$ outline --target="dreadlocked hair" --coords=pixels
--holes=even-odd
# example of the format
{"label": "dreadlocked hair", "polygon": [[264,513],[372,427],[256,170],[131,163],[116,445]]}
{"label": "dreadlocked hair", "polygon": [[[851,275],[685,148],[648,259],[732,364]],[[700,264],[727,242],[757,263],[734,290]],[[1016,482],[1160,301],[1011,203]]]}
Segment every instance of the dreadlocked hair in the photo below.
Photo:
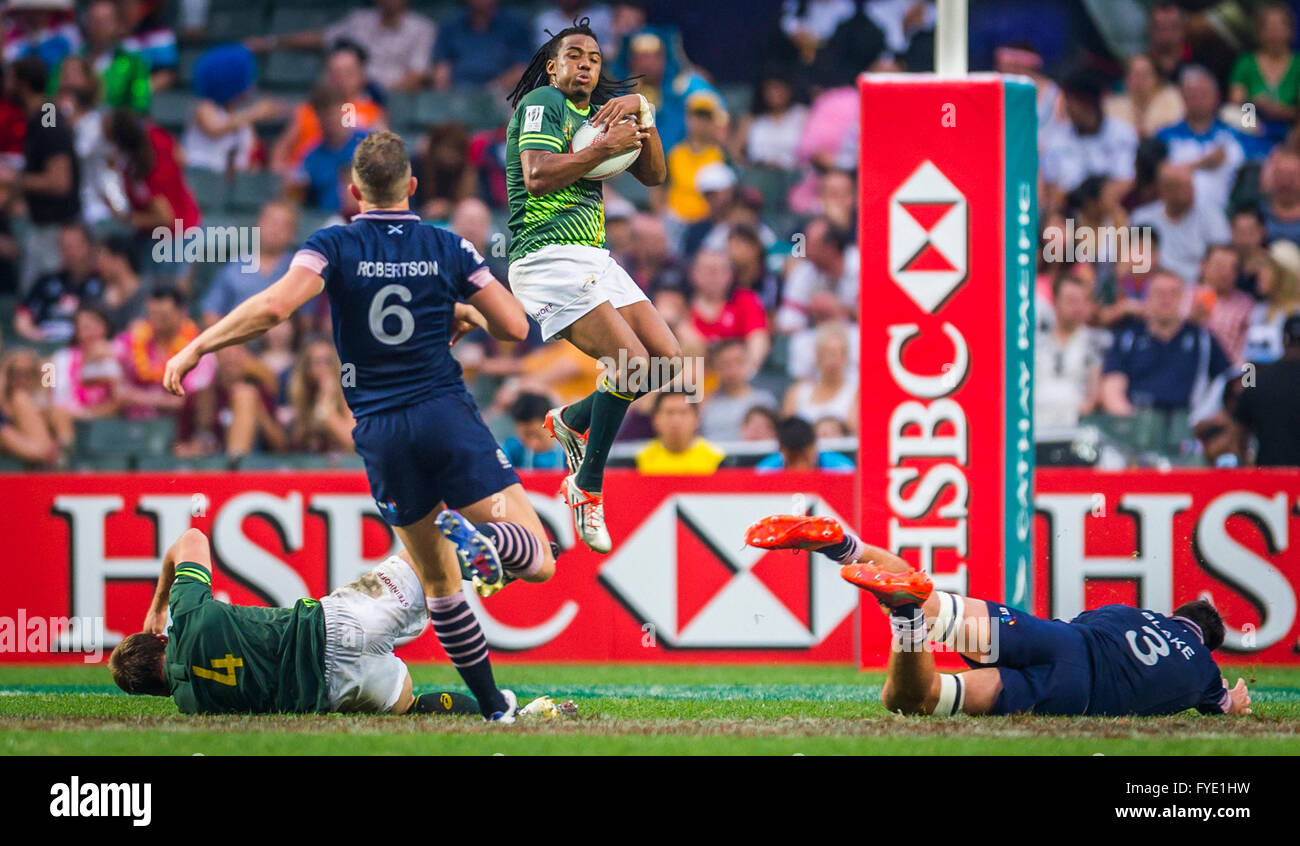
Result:
{"label": "dreadlocked hair", "polygon": [[[589,24],[589,18],[585,16],[574,20],[572,25],[553,34],[549,30],[545,31],[551,38],[536,51],[513,90],[507,96],[512,108],[517,107],[523,97],[535,89],[550,85],[550,78],[546,68],[548,61],[556,58],[564,38],[573,35],[586,35],[597,41],[596,36]],[[610,99],[630,92],[637,77],[618,79],[607,76],[602,68],[596,87],[591,96],[592,103],[603,103]]]}

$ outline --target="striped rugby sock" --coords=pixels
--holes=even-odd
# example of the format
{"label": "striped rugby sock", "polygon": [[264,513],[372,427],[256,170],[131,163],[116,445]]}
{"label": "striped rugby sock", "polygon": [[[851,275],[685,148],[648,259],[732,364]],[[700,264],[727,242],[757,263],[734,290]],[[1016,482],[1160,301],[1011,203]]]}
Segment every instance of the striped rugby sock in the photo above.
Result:
{"label": "striped rugby sock", "polygon": [[477,524],[478,530],[490,539],[495,547],[502,565],[509,576],[519,578],[531,575],[541,569],[544,559],[542,543],[534,534],[519,524],[508,522],[490,522]]}
{"label": "striped rugby sock", "polygon": [[506,708],[505,698],[498,689],[493,676],[486,639],[474,614],[462,591],[445,597],[426,597],[426,604],[436,636],[453,664],[477,700],[482,714],[486,716]]}
{"label": "striped rugby sock", "polygon": [[844,534],[844,539],[839,543],[821,547],[816,551],[829,557],[840,565],[856,563],[861,557],[866,545],[856,536],[846,530]]}

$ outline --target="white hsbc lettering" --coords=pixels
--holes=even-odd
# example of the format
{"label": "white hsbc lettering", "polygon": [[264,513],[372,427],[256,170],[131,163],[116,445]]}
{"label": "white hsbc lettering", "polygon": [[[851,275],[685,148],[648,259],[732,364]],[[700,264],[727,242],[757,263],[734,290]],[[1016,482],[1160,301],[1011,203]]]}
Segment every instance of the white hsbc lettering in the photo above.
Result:
{"label": "white hsbc lettering", "polygon": [[[1172,610],[1175,600],[1173,578],[1175,516],[1192,508],[1192,496],[1182,493],[1127,493],[1120,497],[1116,515],[1094,516],[1095,499],[1092,493],[1037,494],[1036,506],[1048,519],[1051,616],[1067,620],[1084,610],[1085,584],[1090,579],[1119,579],[1136,581],[1138,588],[1137,605],[1162,611]],[[1297,596],[1290,580],[1269,560],[1257,554],[1228,532],[1227,525],[1232,516],[1243,516],[1257,526],[1271,555],[1279,557],[1289,549],[1289,517],[1300,512],[1300,502],[1292,512],[1286,493],[1279,492],[1270,497],[1248,491],[1229,491],[1212,498],[1196,517],[1192,541],[1197,563],[1220,583],[1260,611],[1260,624],[1247,636],[1247,630],[1227,625],[1224,644],[1230,650],[1246,652],[1265,649],[1285,639],[1297,617]],[[1135,526],[1136,541],[1133,553],[1108,556],[1085,554],[1088,521],[1130,520]],[[1180,602],[1194,597],[1178,596]]]}
{"label": "white hsbc lettering", "polygon": [[[313,595],[297,570],[285,558],[304,548],[306,516],[313,515],[323,524],[327,582],[326,592],[354,582],[400,549],[395,537],[388,549],[373,558],[363,555],[364,524],[367,518],[386,528],[369,494],[310,493],[304,508],[304,492],[294,491],[281,495],[251,490],[228,499],[214,512],[210,537],[218,564],[271,606],[290,606],[300,598]],[[134,556],[110,556],[105,552],[108,518],[129,509],[123,495],[65,495],[56,496],[52,510],[68,522],[71,608],[76,616],[105,619],[105,589],[109,582],[157,580],[162,552],[191,525],[193,498],[189,495],[141,495],[130,510],[153,523],[153,551]],[[568,600],[551,618],[530,627],[506,626],[480,609],[478,615],[490,645],[495,648],[526,649],[542,645],[560,634],[578,613],[577,603]],[[548,497],[530,495],[536,508],[564,548],[572,545],[567,508]],[[260,523],[271,528],[284,550],[275,554],[249,534],[249,525]],[[105,646],[115,645],[126,633],[105,630],[100,637]],[[400,594],[400,587],[382,578],[388,588]]]}
{"label": "white hsbc lettering", "polygon": [[356,274],[361,277],[370,278],[404,278],[433,276],[438,274],[438,263],[434,261],[421,260],[415,261],[395,262],[363,261],[357,263]]}
{"label": "white hsbc lettering", "polygon": [[[921,334],[917,324],[901,324],[888,326],[887,370],[899,388],[912,398],[901,402],[891,413],[888,426],[889,479],[887,497],[892,515],[889,522],[890,550],[918,549],[920,567],[932,573],[936,551],[951,550],[959,557],[966,556],[969,544],[968,517],[969,485],[966,474],[969,457],[968,422],[963,408],[948,396],[966,381],[970,363],[969,348],[961,332],[947,321],[940,327],[953,346],[953,355],[937,374],[917,374],[903,363],[905,347]],[[966,592],[966,564],[962,560],[954,573],[935,574],[936,587],[945,590]],[[925,470],[906,462],[910,459],[930,459]],[[941,507],[940,501],[950,488],[954,495]],[[936,523],[935,518],[952,522]]]}

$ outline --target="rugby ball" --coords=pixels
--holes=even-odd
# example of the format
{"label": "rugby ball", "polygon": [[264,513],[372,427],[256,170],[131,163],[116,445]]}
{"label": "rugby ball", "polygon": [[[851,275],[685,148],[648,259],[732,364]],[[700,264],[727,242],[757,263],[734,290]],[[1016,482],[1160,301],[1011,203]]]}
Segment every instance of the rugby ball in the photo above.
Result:
{"label": "rugby ball", "polygon": [[[638,148],[624,153],[612,156],[594,167],[585,174],[583,178],[597,181],[609,179],[623,172],[635,162],[641,152]],[[594,143],[605,134],[604,127],[598,127],[585,120],[575,131],[570,143],[570,152],[578,152]],[[622,121],[636,121],[636,116],[628,115]]]}

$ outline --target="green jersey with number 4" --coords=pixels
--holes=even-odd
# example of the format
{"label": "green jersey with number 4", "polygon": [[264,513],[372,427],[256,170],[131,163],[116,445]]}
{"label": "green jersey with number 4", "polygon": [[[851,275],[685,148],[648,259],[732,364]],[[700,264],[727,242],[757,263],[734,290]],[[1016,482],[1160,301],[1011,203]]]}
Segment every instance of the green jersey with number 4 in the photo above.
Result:
{"label": "green jersey with number 4", "polygon": [[605,247],[605,235],[602,182],[580,178],[568,186],[537,198],[529,194],[525,186],[520,155],[526,149],[568,154],[573,133],[593,112],[592,105],[580,111],[558,88],[545,85],[526,94],[510,118],[507,132],[506,169],[511,241],[508,258],[512,262],[542,247],[557,244]]}
{"label": "green jersey with number 4", "polygon": [[269,608],[232,605],[212,599],[210,572],[196,563],[178,564],[169,602],[171,625],[164,658],[166,679],[178,709],[183,713],[235,713],[324,712],[329,708],[324,674],[325,639],[323,610],[316,599],[301,599],[291,608]]}

